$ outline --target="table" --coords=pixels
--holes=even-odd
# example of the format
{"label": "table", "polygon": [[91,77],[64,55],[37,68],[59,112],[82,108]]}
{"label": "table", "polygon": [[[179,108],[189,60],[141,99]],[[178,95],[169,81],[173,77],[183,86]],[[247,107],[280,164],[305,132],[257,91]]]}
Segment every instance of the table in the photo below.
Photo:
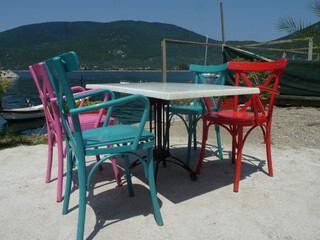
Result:
{"label": "table", "polygon": [[[191,168],[182,161],[172,156],[165,148],[164,143],[165,139],[163,138],[164,134],[164,122],[165,108],[169,106],[170,100],[207,97],[229,96],[236,95],[257,94],[261,92],[258,88],[240,87],[231,86],[209,85],[203,84],[181,83],[157,82],[148,82],[144,83],[111,83],[89,84],[85,85],[87,89],[93,89],[97,88],[108,89],[112,91],[128,94],[141,94],[149,98],[151,106],[154,106],[150,110],[154,109],[155,113],[155,118],[153,122],[150,119],[150,130],[154,132],[156,136],[155,149],[157,164],[156,163],[155,177],[156,179],[159,164],[161,161],[165,165],[167,161],[177,164],[185,168],[189,172],[192,179],[196,180],[196,175]],[[169,157],[175,159],[175,161],[169,161]]]}

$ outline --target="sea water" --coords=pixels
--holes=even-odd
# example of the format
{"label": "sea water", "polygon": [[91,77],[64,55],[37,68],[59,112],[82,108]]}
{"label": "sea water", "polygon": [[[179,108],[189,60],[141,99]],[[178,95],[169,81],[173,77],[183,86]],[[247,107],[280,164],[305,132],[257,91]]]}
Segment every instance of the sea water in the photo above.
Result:
{"label": "sea water", "polygon": [[[77,71],[75,72],[69,73],[68,77],[71,86],[85,86],[86,84],[101,83],[137,82],[158,82],[162,81],[162,73],[159,71],[152,71],[148,72],[142,71]],[[30,103],[33,105],[41,104],[38,91],[31,75],[30,71],[23,71],[19,72],[16,72],[21,78],[11,80],[6,90],[7,92],[2,99],[2,105],[4,109],[20,108],[28,106],[26,99],[30,99]],[[0,139],[7,131],[14,135],[28,135],[41,133],[46,134],[45,118],[25,121],[13,122],[8,122],[0,116]],[[123,123],[134,123],[139,121],[142,106],[136,103],[132,103],[120,108],[115,108],[113,115],[118,122]],[[194,77],[192,72],[167,72],[167,82],[191,82]],[[126,95],[122,94],[116,93],[116,97],[121,97]]]}

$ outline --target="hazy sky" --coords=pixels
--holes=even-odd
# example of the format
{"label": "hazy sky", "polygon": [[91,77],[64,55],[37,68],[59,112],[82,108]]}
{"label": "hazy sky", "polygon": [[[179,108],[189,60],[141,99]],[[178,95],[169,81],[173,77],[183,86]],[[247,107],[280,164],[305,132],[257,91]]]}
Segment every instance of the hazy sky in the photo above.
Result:
{"label": "hazy sky", "polygon": [[307,23],[315,23],[320,21],[320,18],[315,16],[310,9],[309,6],[312,0],[196,0],[162,0],[160,1],[152,0],[46,0],[1,0],[0,17],[0,32],[28,24],[56,21],[86,21],[109,22],[120,20],[138,20],[150,22],[157,22],[173,24],[203,35],[209,35],[209,37],[221,41],[220,2],[223,2],[224,15],[225,35],[226,40],[244,40],[267,41],[276,39],[288,34],[279,31],[275,28],[275,24],[280,17],[285,17],[292,16],[298,19],[302,19]]}

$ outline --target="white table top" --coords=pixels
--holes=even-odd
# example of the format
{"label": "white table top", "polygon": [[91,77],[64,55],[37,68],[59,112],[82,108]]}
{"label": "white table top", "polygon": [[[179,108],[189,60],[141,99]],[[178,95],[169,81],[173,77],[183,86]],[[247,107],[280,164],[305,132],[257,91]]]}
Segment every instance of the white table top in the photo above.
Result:
{"label": "white table top", "polygon": [[256,94],[261,92],[258,88],[241,87],[227,86],[211,85],[203,84],[181,83],[145,82],[147,83],[124,83],[126,84],[114,83],[88,84],[86,86],[87,89],[91,89],[98,88],[108,89],[112,91],[124,93],[129,94],[141,94],[148,97],[166,100],[171,100],[193,98],[203,97],[220,96],[242,95],[251,94]]}

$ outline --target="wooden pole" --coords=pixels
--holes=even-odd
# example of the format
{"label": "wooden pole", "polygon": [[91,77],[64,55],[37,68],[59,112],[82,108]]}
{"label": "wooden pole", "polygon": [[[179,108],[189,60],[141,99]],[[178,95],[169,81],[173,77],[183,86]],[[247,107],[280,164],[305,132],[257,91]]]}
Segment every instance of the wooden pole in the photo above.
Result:
{"label": "wooden pole", "polygon": [[221,17],[221,23],[222,37],[222,43],[225,44],[225,40],[224,27],[224,21],[223,8],[223,4],[224,3],[220,2]]}
{"label": "wooden pole", "polygon": [[[205,48],[205,59],[204,64],[206,67],[207,63],[207,53],[208,45],[206,45]],[[208,34],[206,37],[206,44],[208,44]]]}
{"label": "wooden pole", "polygon": [[221,44],[211,43],[198,42],[188,41],[183,40],[167,39],[162,39],[165,40],[166,43],[171,43],[186,44],[196,45],[205,46],[221,46]]}
{"label": "wooden pole", "polygon": [[162,47],[162,82],[166,82],[167,78],[166,73],[166,67],[167,69],[166,64],[166,39],[162,39],[161,45]]}
{"label": "wooden pole", "polygon": [[311,36],[309,39],[309,43],[308,56],[308,60],[312,60],[313,48],[313,39]]}
{"label": "wooden pole", "polygon": [[284,40],[274,41],[258,43],[243,45],[238,45],[234,47],[240,48],[249,47],[265,45],[279,44],[286,43],[292,43],[300,41],[307,41],[310,39],[308,38],[301,38],[297,39],[292,39]]}

